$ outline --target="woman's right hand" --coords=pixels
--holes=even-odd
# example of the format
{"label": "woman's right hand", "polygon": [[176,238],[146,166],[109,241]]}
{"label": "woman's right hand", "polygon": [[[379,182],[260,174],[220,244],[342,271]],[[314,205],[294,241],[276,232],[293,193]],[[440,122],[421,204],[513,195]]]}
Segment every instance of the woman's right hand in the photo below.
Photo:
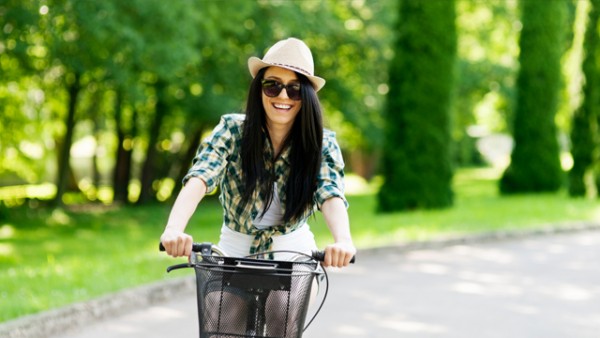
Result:
{"label": "woman's right hand", "polygon": [[167,227],[164,231],[160,238],[160,240],[164,247],[166,252],[171,256],[175,257],[190,256],[192,251],[193,238],[189,235],[179,230],[172,228]]}

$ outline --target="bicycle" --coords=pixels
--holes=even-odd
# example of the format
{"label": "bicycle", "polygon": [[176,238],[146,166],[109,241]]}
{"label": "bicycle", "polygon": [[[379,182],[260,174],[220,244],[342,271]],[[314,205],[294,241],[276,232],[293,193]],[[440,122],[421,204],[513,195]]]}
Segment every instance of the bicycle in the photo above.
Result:
{"label": "bicycle", "polygon": [[[327,297],[329,282],[326,271],[319,266],[325,256],[324,251],[313,251],[311,255],[293,251],[275,251],[250,255],[245,257],[230,257],[219,247],[210,243],[194,243],[189,262],[168,267],[167,272],[184,268],[194,268],[196,277],[199,325],[200,338],[254,337],[259,338],[301,338],[303,333],[320,311]],[[323,279],[325,286],[321,302],[310,320],[305,324],[312,287],[314,279],[320,284]],[[283,252],[295,254],[294,258],[288,261],[260,259],[256,257],[266,254]],[[161,243],[158,249],[165,251]]]}

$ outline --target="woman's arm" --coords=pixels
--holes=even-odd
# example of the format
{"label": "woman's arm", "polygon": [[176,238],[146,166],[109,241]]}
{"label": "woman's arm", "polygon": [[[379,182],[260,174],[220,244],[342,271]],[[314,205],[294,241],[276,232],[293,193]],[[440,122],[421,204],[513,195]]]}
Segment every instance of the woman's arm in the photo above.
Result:
{"label": "woman's arm", "polygon": [[334,243],[329,245],[325,249],[325,257],[324,266],[343,267],[348,266],[352,257],[357,253],[353,243],[350,230],[349,219],[346,207],[344,201],[338,197],[334,197],[326,200],[322,205],[321,209],[326,223],[334,239]]}
{"label": "woman's arm", "polygon": [[197,177],[193,177],[188,180],[179,193],[177,198],[171,210],[166,227],[160,239],[168,254],[174,257],[185,256],[190,256],[193,241],[192,237],[184,232],[185,229],[198,204],[206,194],[206,183]]}

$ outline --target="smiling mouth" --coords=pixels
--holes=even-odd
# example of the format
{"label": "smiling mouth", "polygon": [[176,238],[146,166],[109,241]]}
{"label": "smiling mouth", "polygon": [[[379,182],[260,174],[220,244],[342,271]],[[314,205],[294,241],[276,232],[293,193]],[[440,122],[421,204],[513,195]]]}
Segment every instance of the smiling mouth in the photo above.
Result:
{"label": "smiling mouth", "polygon": [[273,107],[277,109],[288,110],[289,110],[293,107],[291,105],[283,104],[273,104]]}

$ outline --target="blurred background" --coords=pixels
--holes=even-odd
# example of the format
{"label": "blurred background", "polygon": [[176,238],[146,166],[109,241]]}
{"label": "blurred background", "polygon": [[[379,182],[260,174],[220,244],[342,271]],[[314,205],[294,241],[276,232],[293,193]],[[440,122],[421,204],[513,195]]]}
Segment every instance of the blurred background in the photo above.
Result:
{"label": "blurred background", "polygon": [[[156,261],[155,252],[140,254],[138,248],[153,250],[167,216],[169,208],[201,140],[223,114],[242,111],[251,78],[246,67],[248,56],[262,56],[275,41],[292,36],[303,39],[313,50],[315,73],[328,81],[319,95],[324,107],[326,126],[336,132],[346,160],[347,185],[352,223],[360,225],[354,235],[361,246],[496,229],[541,226],[551,223],[600,219],[596,198],[600,179],[598,128],[600,101],[600,46],[598,42],[598,0],[513,1],[441,0],[322,1],[244,0],[215,1],[107,0],[0,0],[0,267],[0,300],[7,305],[14,298],[31,300],[1,309],[0,321],[162,278],[161,265],[145,266]],[[219,203],[210,197],[194,222],[211,225],[191,230],[196,235],[216,239],[220,225]],[[32,286],[42,276],[50,281],[42,286]],[[325,243],[326,231],[315,230]],[[86,263],[98,264],[86,271]]]}

